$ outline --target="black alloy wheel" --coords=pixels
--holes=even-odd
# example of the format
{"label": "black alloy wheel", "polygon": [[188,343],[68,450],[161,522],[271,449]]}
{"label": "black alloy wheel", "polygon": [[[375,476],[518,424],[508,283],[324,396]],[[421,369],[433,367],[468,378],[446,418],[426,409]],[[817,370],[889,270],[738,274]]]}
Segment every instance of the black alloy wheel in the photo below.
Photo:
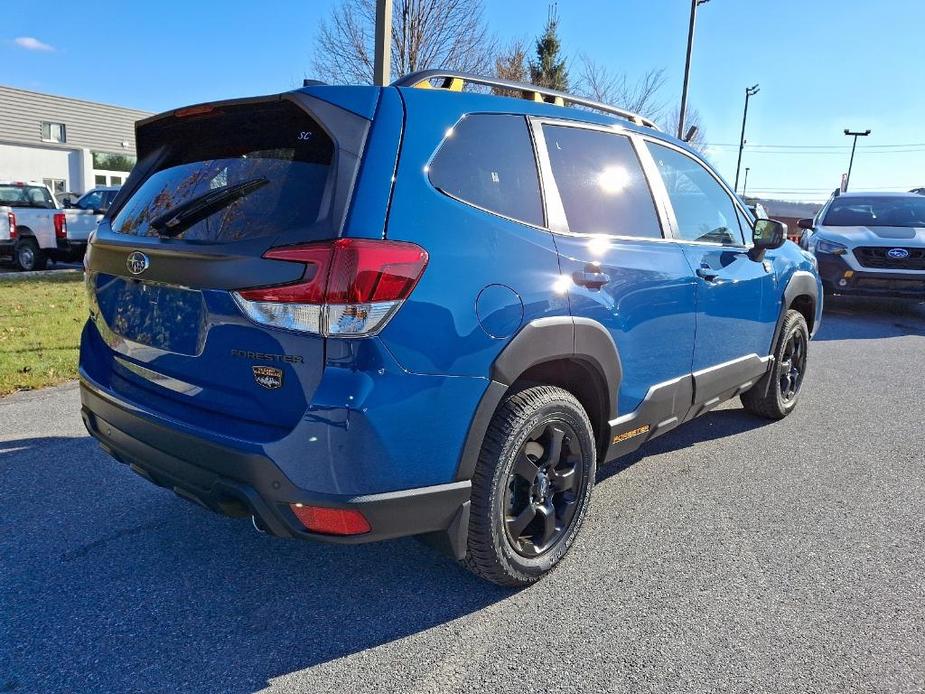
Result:
{"label": "black alloy wheel", "polygon": [[806,365],[806,357],[807,353],[805,335],[799,331],[793,331],[785,345],[779,365],[779,383],[781,398],[786,402],[792,401],[799,393]]}
{"label": "black alloy wheel", "polygon": [[581,453],[576,432],[565,422],[542,423],[534,429],[522,445],[508,476],[507,491],[504,501],[505,530],[512,547],[524,557],[536,557],[546,552],[564,537],[570,527],[578,507],[579,491],[583,488],[585,467],[581,463]]}

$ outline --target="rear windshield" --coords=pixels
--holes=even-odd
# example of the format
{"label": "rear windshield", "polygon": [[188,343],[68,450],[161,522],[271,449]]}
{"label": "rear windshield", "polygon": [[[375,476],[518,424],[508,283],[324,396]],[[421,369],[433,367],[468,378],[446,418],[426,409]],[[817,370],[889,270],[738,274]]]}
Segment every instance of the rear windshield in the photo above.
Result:
{"label": "rear windshield", "polygon": [[[290,102],[268,104],[228,107],[220,111],[174,119],[159,127],[155,144],[163,143],[166,149],[159,163],[117,213],[112,222],[113,230],[123,234],[156,236],[166,232],[172,237],[203,242],[224,242],[269,235],[311,226],[322,214],[322,202],[335,147],[322,128],[306,113]],[[242,192],[224,198],[198,214],[189,214],[191,206],[208,194],[221,194],[225,189]]]}
{"label": "rear windshield", "polygon": [[21,207],[27,207],[49,209],[55,208],[55,202],[48,190],[43,186],[18,185],[14,184],[0,184],[0,206]]}
{"label": "rear windshield", "polygon": [[827,226],[879,226],[902,227],[925,227],[925,197],[911,196],[856,196],[836,198],[830,206],[822,223]]}

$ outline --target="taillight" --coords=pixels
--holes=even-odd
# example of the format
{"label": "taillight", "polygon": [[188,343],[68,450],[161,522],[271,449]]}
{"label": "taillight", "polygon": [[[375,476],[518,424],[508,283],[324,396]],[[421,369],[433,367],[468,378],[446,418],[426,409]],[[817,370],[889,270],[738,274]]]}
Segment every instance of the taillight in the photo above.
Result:
{"label": "taillight", "polygon": [[300,522],[310,531],[320,533],[334,535],[355,535],[367,533],[371,529],[369,523],[360,511],[353,509],[341,509],[311,506],[296,503],[289,506]]}
{"label": "taillight", "polygon": [[67,231],[66,218],[64,213],[56,213],[53,218],[55,234],[56,238],[63,239],[67,237]]}
{"label": "taillight", "polygon": [[428,262],[427,252],[412,243],[344,238],[331,242],[275,248],[264,254],[264,258],[302,263],[307,266],[299,282],[279,286],[242,290],[234,293],[236,302],[251,320],[265,325],[329,336],[358,337],[372,335],[380,331],[414,289]]}
{"label": "taillight", "polygon": [[16,215],[12,212],[8,212],[8,217],[9,235],[10,239],[14,239],[17,237],[16,224]]}

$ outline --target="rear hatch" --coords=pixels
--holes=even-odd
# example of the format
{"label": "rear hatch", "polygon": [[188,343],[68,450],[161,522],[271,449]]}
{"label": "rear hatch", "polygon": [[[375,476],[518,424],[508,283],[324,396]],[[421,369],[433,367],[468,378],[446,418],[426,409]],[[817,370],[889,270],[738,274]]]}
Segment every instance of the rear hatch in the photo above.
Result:
{"label": "rear hatch", "polygon": [[81,364],[87,375],[129,400],[192,425],[251,440],[271,440],[281,437],[299,421],[324,369],[324,337],[269,328],[248,320],[235,304],[233,290],[297,282],[307,271],[305,264],[264,258],[270,248],[330,240],[339,237],[370,120],[300,91],[279,96],[190,107],[140,122],[137,131],[139,162],[97,230],[87,257],[87,283],[95,331],[86,331]]}

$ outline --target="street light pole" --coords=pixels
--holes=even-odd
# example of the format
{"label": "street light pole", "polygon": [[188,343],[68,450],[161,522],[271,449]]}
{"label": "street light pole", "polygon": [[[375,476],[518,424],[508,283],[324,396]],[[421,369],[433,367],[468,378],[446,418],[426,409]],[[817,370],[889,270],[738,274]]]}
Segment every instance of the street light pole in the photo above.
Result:
{"label": "street light pole", "polygon": [[390,60],[392,17],[392,0],[377,0],[376,5],[375,45],[374,64],[374,84],[378,86],[387,86],[390,81]]}
{"label": "street light pole", "polygon": [[738,187],[741,163],[745,140],[745,131],[748,107],[749,99],[760,91],[758,83],[745,89],[745,105],[743,115],[742,127],[740,141],[734,189],[735,192],[738,192]]}
{"label": "street light pole", "polygon": [[742,196],[745,197],[746,195],[748,174],[750,170],[750,166],[745,168],[745,173],[743,183]]}
{"label": "street light pole", "polygon": [[858,137],[870,135],[871,131],[870,129],[863,131],[851,131],[848,129],[844,129],[844,134],[847,136],[853,136],[853,141],[848,171],[846,176],[845,185],[845,192],[847,192],[851,174],[857,141]]}
{"label": "street light pole", "polygon": [[677,133],[678,139],[683,139],[688,93],[689,81],[695,26],[697,6],[710,1],[708,0],[691,0],[691,5],[687,49],[682,91]]}

